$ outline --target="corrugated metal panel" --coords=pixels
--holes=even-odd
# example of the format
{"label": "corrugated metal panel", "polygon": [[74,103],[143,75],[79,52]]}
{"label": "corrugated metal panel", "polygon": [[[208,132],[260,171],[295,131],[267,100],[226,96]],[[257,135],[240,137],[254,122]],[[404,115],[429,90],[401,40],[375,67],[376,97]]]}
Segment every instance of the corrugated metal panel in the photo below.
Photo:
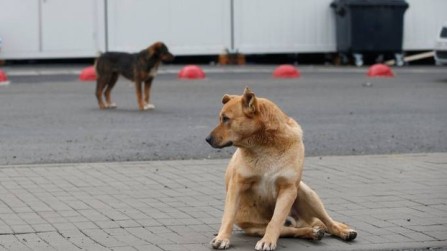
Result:
{"label": "corrugated metal panel", "polygon": [[160,1],[136,0],[130,0],[126,1],[118,0],[108,0],[108,38],[109,50],[124,51],[138,51],[146,47],[156,41],[164,41],[175,55],[186,55],[217,54],[230,47],[231,41],[230,18],[230,1],[188,0],[189,1],[169,0]]}
{"label": "corrugated metal panel", "polygon": [[241,53],[279,53],[302,52],[322,52],[335,51],[335,32],[333,11],[329,6],[332,0],[280,0],[276,1],[266,0],[235,0],[235,46]]}

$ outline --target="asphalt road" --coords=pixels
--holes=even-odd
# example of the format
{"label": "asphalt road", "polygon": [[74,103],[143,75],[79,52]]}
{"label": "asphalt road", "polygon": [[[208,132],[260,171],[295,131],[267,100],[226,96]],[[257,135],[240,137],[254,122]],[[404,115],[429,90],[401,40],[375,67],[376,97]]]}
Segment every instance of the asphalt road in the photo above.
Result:
{"label": "asphalt road", "polygon": [[156,107],[154,111],[138,112],[133,85],[122,78],[113,91],[113,98],[118,105],[118,109],[102,111],[97,108],[93,82],[79,82],[76,75],[28,76],[13,76],[10,86],[0,86],[0,164],[76,162],[133,161],[167,159],[197,159],[229,157],[235,149],[229,148],[219,150],[213,149],[203,140],[217,123],[221,97],[226,93],[241,94],[245,86],[249,86],[259,96],[268,98],[275,102],[290,116],[296,118],[303,128],[306,151],[308,156],[378,154],[426,152],[447,152],[447,68],[435,68],[428,70],[397,70],[397,78],[372,79],[365,77],[365,72],[336,70],[320,71],[314,68],[302,71],[302,77],[298,79],[281,80],[273,79],[269,73],[258,72],[230,73],[209,73],[206,80],[188,81],[178,80],[175,74],[160,74],[153,83],[152,100]]}

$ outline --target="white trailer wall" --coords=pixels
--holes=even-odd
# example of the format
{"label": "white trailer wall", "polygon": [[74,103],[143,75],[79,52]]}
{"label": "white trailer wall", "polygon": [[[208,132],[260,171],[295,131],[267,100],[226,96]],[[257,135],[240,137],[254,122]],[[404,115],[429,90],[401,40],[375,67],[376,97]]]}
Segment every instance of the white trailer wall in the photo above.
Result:
{"label": "white trailer wall", "polygon": [[11,0],[0,0],[0,38],[2,38],[2,47],[0,53],[0,59],[22,58],[32,58],[40,51],[40,24],[39,19],[40,17],[38,12],[39,8],[39,4],[37,1],[21,0],[9,1]]}
{"label": "white trailer wall", "polygon": [[97,51],[104,48],[105,41],[104,28],[104,1],[78,0],[0,0],[0,36],[4,42],[0,54],[0,58],[7,59],[59,58],[70,57],[89,57],[95,55]]}
{"label": "white trailer wall", "polygon": [[162,41],[166,43],[170,50],[175,55],[186,55],[219,54],[226,48],[231,47],[231,28],[230,1],[188,0],[189,1],[176,0],[150,1],[146,0],[109,0],[107,4],[108,16],[108,49],[112,51],[138,51],[147,47],[155,41]]}
{"label": "white trailer wall", "polygon": [[439,33],[442,25],[447,22],[447,0],[406,0],[410,6],[407,10],[404,19],[405,26],[404,30],[403,49],[406,50],[430,50],[434,48],[435,40]]}
{"label": "white trailer wall", "polygon": [[[73,57],[93,57],[100,51],[138,51],[157,41],[164,41],[175,55],[192,55],[219,54],[225,49],[235,50],[248,54],[281,53],[335,52],[335,19],[333,11],[329,6],[332,0],[223,0],[217,1],[199,0],[22,0],[0,0],[0,36],[3,40],[3,47],[0,53],[0,59],[68,58]],[[410,6],[405,15],[404,37],[403,50],[431,50],[442,23],[447,22],[447,0],[407,0]]]}
{"label": "white trailer wall", "polygon": [[[335,28],[335,17],[333,11],[330,7],[331,0],[280,0],[276,1],[268,0],[235,0],[235,46],[241,53],[257,53],[332,52],[336,51]],[[433,50],[434,42],[442,24],[447,22],[447,0],[406,0],[410,6],[407,10],[404,17],[404,27],[403,50]]]}
{"label": "white trailer wall", "polygon": [[234,6],[235,47],[242,53],[283,53],[306,52],[326,52],[335,51],[335,25],[333,13],[329,6],[332,0],[279,0],[275,1],[269,0],[234,0]]}

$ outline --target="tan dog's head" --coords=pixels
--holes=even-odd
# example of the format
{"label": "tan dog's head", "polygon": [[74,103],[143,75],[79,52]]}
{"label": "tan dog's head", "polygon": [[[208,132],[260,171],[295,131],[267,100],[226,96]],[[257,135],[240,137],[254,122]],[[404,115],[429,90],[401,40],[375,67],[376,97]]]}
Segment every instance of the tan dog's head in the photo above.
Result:
{"label": "tan dog's head", "polygon": [[247,143],[246,140],[264,127],[259,117],[259,110],[257,98],[253,92],[246,87],[242,96],[234,95],[229,95],[227,94],[223,96],[222,101],[224,105],[219,115],[220,121],[218,125],[205,140],[214,148],[222,148],[234,145],[235,146],[243,146]]}
{"label": "tan dog's head", "polygon": [[155,57],[160,59],[161,61],[168,62],[172,61],[174,58],[173,54],[170,53],[166,45],[162,42],[157,42],[153,44],[146,49],[149,56],[150,57]]}

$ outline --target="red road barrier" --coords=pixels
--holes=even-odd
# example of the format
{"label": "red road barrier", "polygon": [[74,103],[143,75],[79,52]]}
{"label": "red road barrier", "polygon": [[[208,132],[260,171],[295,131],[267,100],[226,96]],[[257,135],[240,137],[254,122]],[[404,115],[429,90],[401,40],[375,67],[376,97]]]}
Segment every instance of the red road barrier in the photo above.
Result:
{"label": "red road barrier", "polygon": [[368,71],[367,75],[370,77],[394,77],[394,74],[390,67],[384,64],[373,64],[368,70]]}
{"label": "red road barrier", "polygon": [[8,85],[9,83],[6,73],[4,71],[0,70],[0,85]]}
{"label": "red road barrier", "polygon": [[96,79],[96,74],[94,66],[90,66],[82,70],[80,75],[79,78],[82,81],[95,81]]}
{"label": "red road barrier", "polygon": [[292,65],[285,64],[279,66],[274,70],[273,75],[276,78],[296,78],[300,77],[301,74],[300,73],[296,67]]}
{"label": "red road barrier", "polygon": [[178,74],[178,77],[181,79],[201,79],[205,78],[205,74],[204,72],[199,66],[195,65],[188,65],[184,67],[183,67]]}

